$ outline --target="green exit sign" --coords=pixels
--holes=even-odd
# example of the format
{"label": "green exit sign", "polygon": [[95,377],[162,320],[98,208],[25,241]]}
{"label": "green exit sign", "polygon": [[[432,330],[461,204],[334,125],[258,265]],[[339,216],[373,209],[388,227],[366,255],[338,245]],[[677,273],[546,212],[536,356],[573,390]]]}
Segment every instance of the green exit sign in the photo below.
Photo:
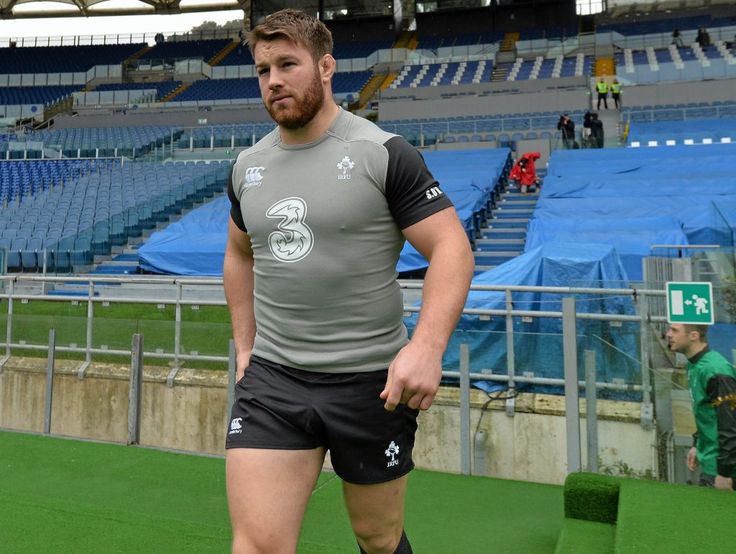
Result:
{"label": "green exit sign", "polygon": [[714,312],[712,286],[710,282],[666,282],[667,298],[667,322],[672,323],[701,324],[710,325],[714,323]]}

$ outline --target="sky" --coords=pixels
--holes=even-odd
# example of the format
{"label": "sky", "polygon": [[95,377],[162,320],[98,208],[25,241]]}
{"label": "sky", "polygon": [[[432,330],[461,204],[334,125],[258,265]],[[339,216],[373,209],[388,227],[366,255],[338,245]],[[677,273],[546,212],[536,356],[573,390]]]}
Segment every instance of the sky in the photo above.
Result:
{"label": "sky", "polygon": [[[78,35],[104,35],[155,33],[159,31],[166,33],[174,32],[185,32],[205,21],[214,21],[220,25],[235,19],[243,20],[243,10],[226,10],[228,11],[206,12],[171,15],[115,16],[43,18],[8,20],[0,20],[0,38],[39,37],[73,36]],[[46,2],[44,4],[58,10],[61,4],[54,5]]]}

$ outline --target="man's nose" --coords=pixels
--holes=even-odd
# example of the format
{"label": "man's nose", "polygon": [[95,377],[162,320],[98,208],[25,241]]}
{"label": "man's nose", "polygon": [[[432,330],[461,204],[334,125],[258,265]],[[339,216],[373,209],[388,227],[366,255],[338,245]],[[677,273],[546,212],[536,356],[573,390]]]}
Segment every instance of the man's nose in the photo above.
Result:
{"label": "man's nose", "polygon": [[282,77],[280,73],[277,69],[270,69],[269,74],[268,83],[269,89],[273,90],[283,85],[283,81]]}

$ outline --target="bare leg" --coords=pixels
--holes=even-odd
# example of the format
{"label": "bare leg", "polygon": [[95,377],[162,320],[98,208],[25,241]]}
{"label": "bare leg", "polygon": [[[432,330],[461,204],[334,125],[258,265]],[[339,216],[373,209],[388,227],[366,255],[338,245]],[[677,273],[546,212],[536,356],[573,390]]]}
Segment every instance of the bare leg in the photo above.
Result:
{"label": "bare leg", "polygon": [[343,483],[343,489],[347,510],[350,517],[352,527],[361,548],[369,554],[393,554],[401,538],[404,525],[404,504],[408,475],[389,482],[371,485],[359,485],[348,483]]}
{"label": "bare leg", "polygon": [[226,467],[228,502],[233,532],[233,554],[280,554],[295,553],[305,509],[323,464],[325,452],[322,448],[311,450],[238,449],[228,449],[226,457]]}

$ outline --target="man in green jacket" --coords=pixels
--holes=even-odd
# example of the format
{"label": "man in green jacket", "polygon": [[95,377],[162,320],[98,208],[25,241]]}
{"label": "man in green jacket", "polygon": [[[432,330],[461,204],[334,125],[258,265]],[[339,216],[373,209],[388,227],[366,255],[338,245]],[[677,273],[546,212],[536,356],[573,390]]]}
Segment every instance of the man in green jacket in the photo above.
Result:
{"label": "man in green jacket", "polygon": [[687,462],[689,469],[694,470],[700,465],[701,470],[700,485],[727,490],[736,489],[734,482],[736,475],[736,372],[731,364],[720,354],[709,349],[707,342],[707,326],[672,323],[666,335],[670,350],[684,354],[688,358],[687,373],[697,431],[693,447],[688,451]]}

